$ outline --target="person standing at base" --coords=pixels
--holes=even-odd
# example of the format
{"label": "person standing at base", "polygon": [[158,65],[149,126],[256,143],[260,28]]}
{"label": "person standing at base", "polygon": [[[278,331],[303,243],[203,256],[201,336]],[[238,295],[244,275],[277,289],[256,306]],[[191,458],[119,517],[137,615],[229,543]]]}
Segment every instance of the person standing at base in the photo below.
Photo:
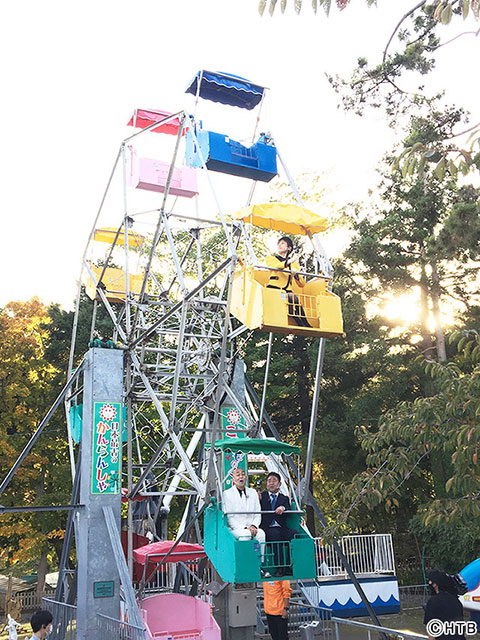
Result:
{"label": "person standing at base", "polygon": [[267,616],[268,628],[270,634],[273,640],[288,640],[288,622],[289,602],[292,592],[289,580],[274,580],[263,582],[264,602],[264,610]]}
{"label": "person standing at base", "polygon": [[29,640],[43,640],[51,634],[53,617],[49,611],[45,610],[40,610],[32,615],[30,623],[31,623],[33,634]]}
{"label": "person standing at base", "polygon": [[[424,624],[427,625],[430,621],[435,620],[443,622],[463,621],[463,608],[457,596],[452,589],[449,576],[442,570],[434,569],[429,572],[427,577],[430,588],[433,594],[428,600],[425,606]],[[465,640],[465,635],[461,633],[446,634],[442,633],[439,635],[433,636],[428,634],[429,640]]]}

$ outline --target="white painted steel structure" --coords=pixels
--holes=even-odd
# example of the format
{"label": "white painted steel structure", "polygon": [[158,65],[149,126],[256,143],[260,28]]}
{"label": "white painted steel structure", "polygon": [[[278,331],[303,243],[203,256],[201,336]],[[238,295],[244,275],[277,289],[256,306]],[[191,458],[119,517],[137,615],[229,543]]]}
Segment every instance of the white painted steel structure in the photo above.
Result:
{"label": "white painted steel structure", "polygon": [[[168,513],[173,498],[185,500],[180,536],[194,529],[199,540],[198,518],[206,501],[217,484],[214,447],[206,454],[204,444],[222,437],[221,405],[231,405],[240,412],[248,436],[264,437],[263,420],[277,440],[279,435],[265,410],[265,396],[260,403],[243,371],[237,376],[238,353],[241,341],[248,338],[248,332],[230,314],[232,283],[235,267],[243,252],[248,255],[251,251],[243,222],[229,221],[221,206],[203,157],[202,166],[214,202],[209,217],[203,217],[178,214],[169,192],[185,129],[192,131],[196,145],[195,124],[187,112],[179,111],[125,138],[121,143],[83,255],[76,304],[67,384],[0,487],[0,495],[34,445],[55,409],[64,401],[66,410],[73,489],[55,601],[67,603],[74,570],[69,568],[70,548],[75,528],[78,564],[86,561],[85,554],[78,553],[82,545],[78,520],[80,489],[83,466],[79,447],[74,444],[70,422],[70,406],[82,402],[86,375],[83,364],[75,362],[77,331],[81,317],[82,279],[91,278],[96,290],[91,323],[90,340],[97,337],[99,304],[104,307],[113,327],[112,337],[118,349],[124,352],[123,404],[126,408],[126,459],[121,486],[128,504],[128,569],[123,570],[124,559],[114,520],[120,514],[104,508],[104,517],[129,613],[129,618],[141,635],[136,621],[138,613],[131,584],[133,569],[133,533],[147,533],[159,538],[156,522]],[[128,154],[140,135],[176,119],[179,123],[164,191],[148,209],[135,209],[127,185]],[[304,478],[299,484],[294,463],[283,464],[283,476],[312,508],[324,527],[326,523],[309,489],[325,342],[322,337],[319,341]],[[113,244],[94,271],[95,263],[88,258],[98,222],[119,174],[123,182],[123,200]],[[141,258],[142,285],[135,293],[130,287],[133,259],[140,256],[128,247],[133,225],[147,213],[155,217],[154,231]],[[331,279],[334,272],[318,238],[314,235],[312,250],[315,274]],[[126,292],[119,299],[118,290],[109,292],[106,274],[108,267],[117,268],[121,258]],[[340,547],[332,542],[372,618],[378,622]],[[303,206],[300,195],[277,148],[277,155],[298,205]],[[372,561],[367,546],[361,553],[365,567],[383,556],[374,553]],[[77,619],[84,619],[86,599],[78,602]],[[124,251],[113,257],[115,247],[123,241]],[[145,499],[146,509],[137,508],[138,497]],[[253,182],[246,204],[251,204],[255,186]],[[142,513],[134,522],[134,509]],[[331,556],[333,566],[338,564],[338,557]],[[352,558],[358,556],[347,546]]]}
{"label": "white painted steel structure", "polygon": [[[129,566],[132,573],[133,533],[158,535],[157,521],[168,514],[172,501],[181,497],[187,500],[179,536],[187,522],[191,521],[217,483],[212,455],[204,450],[204,443],[224,437],[221,427],[221,406],[230,404],[241,413],[247,434],[260,437],[265,435],[263,428],[265,393],[258,407],[243,385],[232,384],[240,346],[251,335],[229,312],[233,273],[238,260],[254,251],[243,221],[229,221],[222,208],[211,176],[202,158],[203,170],[214,203],[214,210],[208,219],[176,213],[177,199],[169,195],[174,168],[180,161],[183,135],[187,128],[195,135],[195,123],[186,112],[177,112],[128,137],[122,142],[83,257],[82,274],[93,281],[96,291],[90,337],[112,337],[98,335],[98,305],[104,305],[113,326],[113,338],[119,348],[125,351],[125,377],[124,400],[127,410],[127,460],[123,483],[128,499],[128,550]],[[145,208],[137,212],[126,178],[130,150],[149,130],[176,119],[179,123],[164,194],[149,193],[153,205],[146,211],[155,219],[153,236],[139,257],[137,248],[129,249],[129,234],[138,233],[135,225],[146,213]],[[107,251],[99,275],[87,258],[95,237],[95,229],[112,184],[114,173],[123,173],[123,214],[111,248]],[[325,340],[320,340],[312,407],[305,477],[301,486],[297,477],[293,477],[290,493],[306,495],[313,450]],[[123,259],[122,268],[125,274],[123,301],[115,298],[120,292],[108,289],[107,268],[112,264],[116,243],[124,243],[124,249],[114,260]],[[311,237],[314,274],[332,279],[332,268],[318,238]],[[143,281],[140,291],[130,291],[129,282],[134,259],[140,261]],[[78,292],[69,370],[73,367],[81,296],[82,277]],[[298,191],[282,158],[278,156],[297,203],[303,205]],[[141,516],[134,520],[135,502],[140,497],[148,500]],[[69,429],[71,468],[75,469],[75,451]],[[290,474],[286,465],[283,472],[285,487]],[[68,418],[72,401],[69,397],[65,404]],[[252,187],[246,205],[250,204],[254,191]],[[82,401],[79,394],[72,402]]]}

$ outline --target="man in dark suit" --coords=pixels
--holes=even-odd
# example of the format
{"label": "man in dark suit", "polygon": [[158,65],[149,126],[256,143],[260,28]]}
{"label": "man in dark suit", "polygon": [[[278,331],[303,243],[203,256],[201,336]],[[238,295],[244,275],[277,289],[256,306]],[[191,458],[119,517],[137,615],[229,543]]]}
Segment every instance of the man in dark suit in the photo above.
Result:
{"label": "man in dark suit", "polygon": [[287,516],[283,514],[291,509],[290,499],[280,492],[281,478],[279,474],[275,472],[271,472],[267,475],[266,482],[267,490],[262,492],[260,501],[261,511],[271,511],[275,513],[262,514],[260,528],[265,532],[267,542],[274,542],[273,549],[273,553],[274,565],[277,567],[275,575],[291,575],[289,545],[284,543],[288,542],[298,533],[297,530],[292,529],[287,526]]}

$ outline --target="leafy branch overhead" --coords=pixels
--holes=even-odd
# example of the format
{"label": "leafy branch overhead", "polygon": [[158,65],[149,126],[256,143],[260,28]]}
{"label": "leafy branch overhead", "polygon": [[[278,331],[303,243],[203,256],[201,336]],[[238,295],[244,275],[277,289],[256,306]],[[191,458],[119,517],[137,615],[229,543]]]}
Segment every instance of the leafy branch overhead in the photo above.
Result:
{"label": "leafy branch overhead", "polygon": [[[412,13],[421,7],[426,6],[433,6],[435,9],[435,19],[447,25],[450,22],[454,14],[454,9],[459,8],[464,19],[466,18],[471,10],[478,19],[480,12],[480,4],[479,0],[433,0],[433,2],[428,2],[428,0],[423,0],[415,5],[409,13]],[[272,16],[278,4],[282,13],[287,9],[288,0],[259,0],[258,8],[260,15],[263,15],[267,7],[270,15]],[[316,14],[319,7],[323,8],[328,16],[332,4],[332,0],[311,0],[312,9]],[[291,0],[296,13],[299,14],[303,6],[303,0]],[[335,3],[339,10],[345,9],[351,0],[335,0]],[[377,0],[365,0],[368,6],[377,4]]]}
{"label": "leafy branch overhead", "polygon": [[[341,96],[344,109],[362,115],[367,107],[383,109],[389,118],[391,126],[397,126],[399,116],[420,108],[428,110],[440,95],[430,98],[425,97],[423,85],[407,89],[401,86],[405,72],[415,72],[423,77],[435,68],[435,51],[463,36],[480,36],[480,29],[466,30],[442,42],[438,32],[439,27],[472,17],[478,21],[480,17],[480,0],[419,0],[401,17],[386,42],[381,62],[371,67],[365,57],[359,57],[357,66],[350,79],[346,80],[336,75],[326,75],[332,86]],[[454,177],[460,172],[466,174],[474,168],[480,168],[480,157],[477,146],[480,136],[480,121],[461,131],[452,131],[449,136],[450,144],[441,147],[434,143],[427,144],[418,142],[407,148],[397,160],[396,165],[404,175],[413,175],[417,170],[421,174],[426,163],[434,161],[436,165],[435,174],[440,181],[447,175]],[[259,11],[262,16],[267,8],[272,16],[278,4],[283,14],[288,6],[288,0],[259,0]],[[328,15],[333,0],[312,0],[312,7],[315,13],[321,6]],[[348,6],[350,0],[336,0],[335,4],[340,11]],[[303,5],[302,0],[291,0],[296,13],[300,13]],[[391,52],[392,44],[396,38],[399,45],[396,51]],[[367,5],[378,4],[373,0],[366,0]],[[470,134],[467,140],[463,138],[464,134]],[[454,143],[454,139],[460,139],[459,144]]]}
{"label": "leafy branch overhead", "polygon": [[[260,15],[263,15],[267,7],[270,15],[272,16],[278,4],[282,13],[284,13],[288,4],[287,0],[267,0],[260,0],[259,3],[258,8]],[[328,16],[331,8],[332,0],[311,0],[311,5],[314,13],[317,13],[318,8],[323,8]],[[292,4],[296,13],[299,14],[302,8],[303,2],[302,0],[293,0]],[[342,11],[348,4],[350,0],[335,0],[336,6]],[[376,0],[367,0],[367,4],[369,5],[373,4]]]}
{"label": "leafy branch overhead", "polygon": [[[432,119],[436,117],[436,104],[442,94],[427,98],[423,85],[412,86],[412,77],[425,76],[436,67],[435,52],[463,36],[480,35],[480,29],[463,31],[452,38],[442,41],[439,34],[443,25],[471,17],[477,21],[480,16],[480,0],[437,0],[430,2],[423,0],[414,6],[402,16],[386,43],[381,62],[371,67],[366,58],[360,58],[349,80],[336,76],[327,76],[332,86],[341,96],[343,108],[362,116],[367,108],[382,109],[386,114],[392,127],[398,126],[403,115],[410,113],[423,113]],[[417,140],[406,146],[395,162],[395,168],[399,168],[404,176],[410,176],[418,172],[421,176],[427,163],[435,162],[435,176],[442,181],[446,175],[455,178],[459,172],[465,174],[480,166],[479,142],[480,136],[480,122],[471,123],[462,114],[447,131],[440,119],[436,133],[430,140]],[[397,43],[396,49],[392,51],[394,39]],[[408,77],[410,85],[405,86]]]}

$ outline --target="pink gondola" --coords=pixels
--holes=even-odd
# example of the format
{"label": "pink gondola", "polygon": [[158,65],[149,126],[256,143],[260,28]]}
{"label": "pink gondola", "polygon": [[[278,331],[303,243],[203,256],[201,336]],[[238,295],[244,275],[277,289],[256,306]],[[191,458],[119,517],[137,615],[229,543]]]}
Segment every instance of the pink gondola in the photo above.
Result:
{"label": "pink gondola", "polygon": [[[170,166],[169,164],[155,159],[145,158],[138,158],[133,150],[131,154],[130,168],[128,172],[128,181],[129,185],[135,188],[163,193],[166,187]],[[174,167],[170,184],[169,193],[176,196],[180,196],[190,198],[198,194],[196,170],[190,167]]]}

